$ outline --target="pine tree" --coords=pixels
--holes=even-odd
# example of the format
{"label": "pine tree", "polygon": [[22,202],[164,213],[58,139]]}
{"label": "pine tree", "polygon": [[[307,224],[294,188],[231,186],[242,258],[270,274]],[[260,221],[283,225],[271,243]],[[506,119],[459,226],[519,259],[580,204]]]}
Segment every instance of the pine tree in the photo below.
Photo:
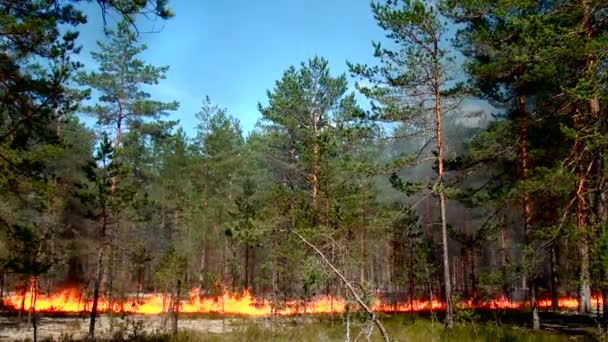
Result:
{"label": "pine tree", "polygon": [[87,215],[98,223],[96,273],[93,283],[93,299],[89,330],[89,338],[94,338],[98,302],[100,295],[104,267],[103,262],[108,242],[108,233],[111,227],[116,224],[116,220],[121,209],[133,198],[133,193],[128,187],[114,187],[112,179],[128,172],[119,163],[109,138],[104,135],[92,160],[87,163],[83,169],[89,182],[83,185],[79,195],[83,203],[88,207]]}
{"label": "pine tree", "polygon": [[396,43],[397,51],[382,47],[380,43],[374,43],[375,55],[380,61],[379,66],[356,65],[349,63],[351,73],[371,83],[371,86],[360,86],[359,90],[373,101],[373,113],[376,120],[400,123],[409,128],[409,135],[430,130],[430,122],[434,123],[434,134],[436,141],[435,159],[437,164],[437,177],[431,191],[439,197],[443,253],[444,288],[446,307],[446,328],[451,329],[453,325],[450,271],[446,209],[443,126],[443,118],[446,107],[445,96],[450,89],[450,69],[451,59],[445,47],[445,24],[435,4],[415,1],[387,1],[383,3],[372,3],[372,10],[377,23],[386,33],[387,38]]}
{"label": "pine tree", "polygon": [[93,52],[92,57],[99,65],[99,72],[79,73],[77,80],[81,85],[90,87],[100,93],[98,103],[92,106],[83,107],[83,111],[97,119],[99,125],[113,129],[114,139],[114,148],[119,150],[121,143],[121,134],[131,126],[141,124],[147,119],[159,119],[170,111],[178,108],[178,102],[165,103],[160,101],[151,100],[149,94],[142,90],[142,85],[152,85],[156,84],[165,77],[168,67],[156,67],[146,64],[141,60],[137,59],[137,55],[146,50],[146,45],[137,45],[137,37],[125,20],[118,24],[116,31],[108,31],[109,43],[98,42],[99,52]]}

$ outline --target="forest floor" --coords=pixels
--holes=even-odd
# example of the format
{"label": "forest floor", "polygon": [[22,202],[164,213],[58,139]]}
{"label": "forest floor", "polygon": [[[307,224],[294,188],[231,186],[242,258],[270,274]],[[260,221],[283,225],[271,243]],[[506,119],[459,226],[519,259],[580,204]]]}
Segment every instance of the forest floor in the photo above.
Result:
{"label": "forest floor", "polygon": [[[478,311],[458,314],[454,331],[447,334],[440,319],[442,314],[421,313],[402,315],[381,315],[392,341],[422,341],[426,342],[443,341],[601,341],[605,338],[598,327],[597,321],[592,317],[585,317],[570,313],[541,312],[542,331],[536,332],[530,330],[528,322],[531,313],[523,311]],[[288,341],[292,342],[307,341],[344,341],[346,337],[346,327],[344,315],[336,315],[332,318],[326,315],[314,315],[282,317],[254,317],[222,316],[218,314],[182,314],[179,320],[179,341]],[[110,318],[106,315],[101,315],[96,326],[96,335],[106,341],[169,341],[170,337],[167,333],[171,327],[171,321],[160,315],[143,315],[115,316],[112,332],[110,329]],[[80,341],[86,338],[89,325],[88,315],[39,315],[37,323],[38,341]],[[18,324],[15,315],[2,315],[0,319],[0,341],[33,341],[33,328],[25,323]],[[357,314],[349,320],[351,341],[366,341],[371,325],[361,316]],[[372,341],[382,340],[375,326],[370,336]]]}

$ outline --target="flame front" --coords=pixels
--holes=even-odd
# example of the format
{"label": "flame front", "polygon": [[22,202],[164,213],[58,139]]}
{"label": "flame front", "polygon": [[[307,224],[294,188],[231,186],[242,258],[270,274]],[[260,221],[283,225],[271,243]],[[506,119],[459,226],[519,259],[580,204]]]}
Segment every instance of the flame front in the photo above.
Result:
{"label": "flame front", "polygon": [[[269,300],[256,300],[250,293],[246,292],[241,296],[226,294],[217,298],[201,298],[196,289],[190,293],[190,299],[180,301],[180,312],[189,313],[210,313],[237,314],[251,316],[264,316],[273,314],[288,315],[303,313],[339,313],[345,311],[345,303],[343,299],[326,296],[307,301],[289,301],[273,312],[273,308]],[[83,299],[82,293],[76,290],[70,289],[50,296],[38,296],[35,302],[35,311],[76,312],[91,311],[92,301]],[[144,314],[158,314],[169,311],[170,301],[168,296],[157,294],[143,296],[137,300],[130,300],[112,305],[115,312],[126,312]],[[443,303],[436,300],[432,302],[417,300],[399,303],[388,303],[381,300],[376,300],[373,306],[374,311],[393,312],[404,312],[428,310],[431,306],[433,310],[443,309]],[[518,303],[512,302],[503,297],[492,301],[479,302],[475,305],[472,301],[461,301],[456,306],[461,309],[483,308],[494,309],[514,309],[526,307],[528,303]],[[31,307],[32,297],[28,292],[25,296],[16,294],[9,297],[5,303],[15,308],[23,307],[27,310]],[[564,308],[578,308],[578,299],[564,297],[559,299],[559,307]],[[108,300],[100,298],[98,302],[98,311],[107,312],[110,306]],[[542,300],[538,302],[538,307],[547,308],[552,306],[551,300]],[[601,298],[593,298],[593,303],[600,306],[604,303]]]}

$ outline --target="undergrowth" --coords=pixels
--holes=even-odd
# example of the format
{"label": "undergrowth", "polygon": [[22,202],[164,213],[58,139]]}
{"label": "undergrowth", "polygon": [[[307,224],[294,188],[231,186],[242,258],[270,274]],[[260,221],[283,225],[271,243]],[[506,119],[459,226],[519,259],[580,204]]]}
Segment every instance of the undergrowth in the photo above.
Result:
{"label": "undergrowth", "polygon": [[[513,325],[481,320],[477,322],[475,315],[469,314],[458,316],[453,330],[448,333],[441,322],[424,317],[383,316],[383,322],[390,336],[392,341],[421,341],[425,342],[456,341],[470,342],[479,341],[514,341],[530,342],[541,341],[579,341],[600,340],[598,336],[590,334],[573,336],[562,333],[543,331],[534,331]],[[296,318],[279,320],[272,325],[270,320],[244,321],[239,324],[233,325],[232,331],[219,334],[190,330],[180,330],[178,337],[178,342],[262,341],[280,342],[287,341],[292,342],[345,341],[346,327],[344,320],[331,320],[314,317],[302,321]],[[111,338],[99,340],[105,342],[151,342],[172,341],[171,334],[152,334],[132,331],[138,327],[134,326],[129,329],[129,334],[116,334]],[[370,341],[383,341],[375,326],[370,333],[370,324],[362,320],[352,320],[350,324],[350,341],[367,341],[370,335]],[[49,342],[71,342],[76,341],[67,335],[56,341],[48,340],[41,340]]]}

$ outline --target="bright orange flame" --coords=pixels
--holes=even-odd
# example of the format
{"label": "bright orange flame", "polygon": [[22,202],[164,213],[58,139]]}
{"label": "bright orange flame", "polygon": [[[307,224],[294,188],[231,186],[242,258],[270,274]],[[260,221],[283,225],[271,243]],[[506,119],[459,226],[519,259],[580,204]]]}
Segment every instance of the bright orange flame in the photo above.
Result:
{"label": "bright orange flame", "polygon": [[[257,301],[246,291],[243,296],[238,296],[226,294],[218,298],[201,298],[195,288],[190,294],[190,299],[180,301],[180,312],[189,313],[208,313],[212,312],[253,316],[263,316],[273,314],[272,304],[266,300]],[[74,289],[68,289],[51,296],[38,296],[35,305],[36,311],[80,312],[85,311],[91,311],[92,301],[83,299],[82,293]],[[324,296],[305,303],[301,301],[289,301],[274,313],[285,315],[304,313],[337,313],[345,311],[345,300]],[[170,301],[168,296],[153,294],[138,300],[130,300],[121,304],[115,303],[112,310],[116,312],[123,311],[144,314],[159,314],[168,310]],[[373,311],[393,312],[404,312],[428,310],[430,308],[436,310],[444,308],[443,303],[434,299],[433,302],[416,300],[411,302],[391,303],[376,299]],[[480,302],[476,305],[471,301],[460,301],[456,306],[461,309],[483,308],[494,309],[514,309],[526,307],[529,303],[525,302],[514,303],[503,297],[495,300]],[[26,310],[30,308],[32,296],[29,292],[25,296],[17,294],[8,297],[6,304],[15,308],[19,308],[23,305]],[[562,297],[558,300],[560,308],[578,308],[578,300],[574,298]],[[106,299],[100,298],[98,305],[99,311],[108,311],[109,304]],[[551,307],[551,300],[539,300],[538,307]],[[593,304],[603,305],[602,298],[593,298]]]}

